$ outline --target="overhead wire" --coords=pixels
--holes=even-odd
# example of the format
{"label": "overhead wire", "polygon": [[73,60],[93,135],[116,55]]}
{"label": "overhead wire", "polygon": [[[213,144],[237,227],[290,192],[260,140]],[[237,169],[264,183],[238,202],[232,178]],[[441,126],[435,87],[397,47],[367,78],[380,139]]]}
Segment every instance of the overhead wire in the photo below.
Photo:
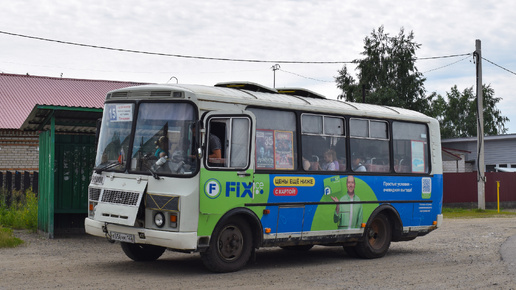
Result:
{"label": "overhead wire", "polygon": [[[356,64],[360,60],[344,61],[309,61],[287,60],[270,60],[248,59],[229,58],[200,56],[167,53],[153,52],[120,48],[118,48],[88,44],[66,41],[52,39],[15,33],[4,31],[0,31],[1,34],[37,40],[57,43],[76,46],[100,49],[132,53],[171,57],[192,59],[239,62],[260,63],[302,64]],[[414,58],[415,61],[424,60],[431,60],[466,56],[466,57],[452,63],[424,72],[426,73],[441,69],[453,65],[466,59],[472,55],[472,53],[465,53],[461,54],[455,54],[439,56],[423,57]],[[333,82],[305,76],[280,69],[281,71],[304,78],[322,82]],[[516,73],[487,59],[483,57],[481,58],[496,66],[512,74],[516,75]]]}
{"label": "overhead wire", "polygon": [[470,58],[471,54],[468,54],[466,57],[452,63],[450,63],[446,65],[439,67],[423,72],[423,74],[424,74],[441,69],[448,67],[465,60],[469,58]]}
{"label": "overhead wire", "polygon": [[135,50],[120,48],[116,48],[104,46],[95,45],[73,42],[51,39],[19,34],[4,31],[0,31],[0,34],[4,34],[14,36],[31,39],[64,44],[85,47],[124,52],[152,55],[172,57],[183,58],[206,60],[227,61],[239,62],[262,63],[274,63],[307,64],[331,64],[354,63],[351,61],[300,61],[278,60],[269,60],[247,59],[226,58],[216,57],[198,56],[177,54],[154,52]]}
{"label": "overhead wire", "polygon": [[[37,40],[57,43],[76,46],[85,47],[108,50],[142,54],[162,56],[194,59],[209,60],[224,61],[243,62],[260,63],[307,64],[350,64],[357,63],[358,60],[346,61],[309,61],[287,60],[270,60],[248,59],[226,58],[188,55],[167,53],[153,52],[138,50],[127,49],[88,44],[52,39],[15,33],[4,31],[0,31],[0,34],[2,34]],[[450,55],[416,58],[413,60],[428,60],[444,58],[449,58],[467,55],[471,53],[466,54],[456,54]]]}
{"label": "overhead wire", "polygon": [[483,57],[481,57],[481,58],[494,65],[514,75],[516,75],[516,73],[504,67],[502,67],[502,66],[495,63]]}

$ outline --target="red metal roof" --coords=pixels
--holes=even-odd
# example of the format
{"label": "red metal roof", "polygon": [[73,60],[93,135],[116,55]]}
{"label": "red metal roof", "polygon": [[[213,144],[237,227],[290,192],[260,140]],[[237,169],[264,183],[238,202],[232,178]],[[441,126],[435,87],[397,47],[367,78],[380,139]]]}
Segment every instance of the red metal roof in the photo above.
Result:
{"label": "red metal roof", "polygon": [[0,129],[19,129],[26,119],[35,105],[47,105],[96,108],[102,108],[107,92],[120,88],[144,84],[143,83],[114,81],[58,78],[10,74],[2,74],[0,76]]}

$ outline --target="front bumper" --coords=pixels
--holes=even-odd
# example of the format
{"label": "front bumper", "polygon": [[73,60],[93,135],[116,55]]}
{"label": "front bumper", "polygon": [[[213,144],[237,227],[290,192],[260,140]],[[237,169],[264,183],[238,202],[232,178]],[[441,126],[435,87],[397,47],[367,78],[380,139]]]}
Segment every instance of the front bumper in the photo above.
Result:
{"label": "front bumper", "polygon": [[85,230],[88,234],[101,237],[107,236],[103,229],[104,225],[106,227],[108,232],[115,232],[127,234],[131,234],[135,236],[135,243],[155,245],[177,250],[194,251],[197,249],[197,232],[172,232],[125,226],[96,221],[90,218],[85,218]]}

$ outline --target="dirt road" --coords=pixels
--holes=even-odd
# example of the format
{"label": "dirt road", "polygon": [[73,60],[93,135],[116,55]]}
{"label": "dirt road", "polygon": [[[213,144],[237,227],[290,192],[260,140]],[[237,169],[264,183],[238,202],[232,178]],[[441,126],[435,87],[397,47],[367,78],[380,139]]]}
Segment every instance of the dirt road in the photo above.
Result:
{"label": "dirt road", "polygon": [[24,232],[16,232],[18,236],[26,241],[26,245],[12,249],[0,249],[0,289],[33,289],[50,288],[73,289],[81,288],[92,289],[177,289],[193,288],[218,289],[261,289],[265,288],[290,289],[318,288],[323,289],[349,289],[353,288],[370,289],[443,289],[449,288],[468,289],[516,289],[515,264],[501,259],[500,249],[507,239],[516,234],[516,218],[491,218],[487,219],[445,219],[443,227],[425,236],[409,242],[393,243],[388,253],[384,258],[373,260],[362,260],[348,257],[341,247],[315,247],[310,251],[302,253],[282,250],[278,248],[265,248],[258,250],[256,262],[236,273],[214,274],[205,269],[198,254],[184,254],[167,251],[158,261],[147,263],[136,263],[126,257],[118,244],[110,244],[104,239],[83,235],[76,235],[49,240]]}

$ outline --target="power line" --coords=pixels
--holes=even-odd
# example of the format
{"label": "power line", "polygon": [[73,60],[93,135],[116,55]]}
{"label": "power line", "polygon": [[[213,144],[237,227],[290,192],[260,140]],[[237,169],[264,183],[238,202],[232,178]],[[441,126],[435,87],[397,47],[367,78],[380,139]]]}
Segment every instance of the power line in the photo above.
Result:
{"label": "power line", "polygon": [[416,60],[432,60],[437,59],[448,58],[464,56],[469,56],[473,54],[471,53],[464,53],[462,54],[457,54],[441,56],[428,57],[416,58]]}
{"label": "power line", "polygon": [[0,34],[4,34],[14,36],[31,39],[64,44],[85,47],[124,52],[143,54],[152,55],[172,57],[194,59],[209,60],[226,61],[241,62],[264,63],[278,63],[301,64],[331,64],[354,63],[351,61],[299,61],[277,60],[267,60],[245,59],[224,58],[212,57],[198,56],[175,54],[143,51],[109,47],[87,44],[65,41],[51,39],[39,37],[25,35],[13,33],[2,31],[0,31]]}
{"label": "power line", "polygon": [[[282,60],[268,60],[246,59],[225,58],[213,57],[199,56],[164,53],[118,48],[87,44],[45,38],[14,33],[4,31],[0,31],[1,34],[31,39],[69,45],[107,50],[124,52],[141,54],[162,56],[193,59],[208,60],[224,61],[241,62],[260,63],[305,64],[354,64],[358,62],[358,60],[348,61],[304,61]],[[413,60],[429,60],[445,58],[457,57],[466,55],[470,55],[470,53],[466,54],[457,54],[451,55],[416,58]]]}
{"label": "power line", "polygon": [[317,81],[322,82],[327,82],[329,83],[334,81],[329,81],[317,79],[309,77],[308,77],[295,73],[283,70],[284,69],[277,69],[283,72],[298,76],[303,78]]}
{"label": "power line", "polygon": [[516,75],[516,73],[510,70],[495,63],[483,57],[481,58],[492,64],[510,73],[514,75]]}
{"label": "power line", "polygon": [[464,60],[470,57],[472,55],[470,54],[469,53],[467,57],[466,55],[466,57],[452,63],[439,67],[423,72],[423,74],[434,71],[448,67]]}

